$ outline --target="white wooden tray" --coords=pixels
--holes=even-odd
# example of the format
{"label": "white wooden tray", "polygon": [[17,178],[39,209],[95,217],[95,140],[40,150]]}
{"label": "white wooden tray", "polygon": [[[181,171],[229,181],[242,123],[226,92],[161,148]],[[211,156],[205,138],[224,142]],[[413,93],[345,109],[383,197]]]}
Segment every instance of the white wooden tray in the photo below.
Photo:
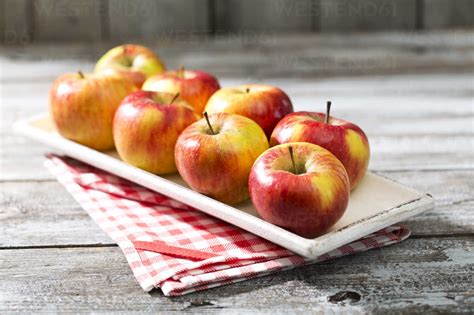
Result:
{"label": "white wooden tray", "polygon": [[14,129],[18,132],[53,148],[66,155],[124,178],[192,206],[208,214],[238,226],[286,248],[301,255],[313,258],[366,235],[432,208],[433,200],[431,196],[374,174],[368,172],[359,185],[351,194],[348,207],[344,215],[326,234],[314,239],[306,239],[263,220],[259,218],[257,213],[250,201],[236,207],[230,206],[191,190],[177,174],[169,176],[160,177],[127,164],[121,161],[115,151],[103,153],[89,148],[63,138],[56,132],[51,120],[47,115],[43,115],[15,123]]}

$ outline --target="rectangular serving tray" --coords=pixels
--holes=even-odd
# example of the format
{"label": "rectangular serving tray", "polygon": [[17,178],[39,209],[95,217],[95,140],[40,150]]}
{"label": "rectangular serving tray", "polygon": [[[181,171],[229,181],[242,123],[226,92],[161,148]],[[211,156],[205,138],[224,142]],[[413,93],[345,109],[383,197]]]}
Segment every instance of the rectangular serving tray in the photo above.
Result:
{"label": "rectangular serving tray", "polygon": [[306,239],[261,219],[250,201],[237,206],[231,206],[220,202],[192,190],[187,186],[178,174],[167,176],[158,176],[129,165],[120,160],[115,151],[105,152],[100,152],[68,140],[59,135],[47,114],[16,122],[14,128],[17,132],[51,147],[66,155],[136,183],[189,205],[206,213],[240,227],[301,255],[307,257],[314,258],[373,232],[401,221],[432,208],[434,203],[431,196],[369,172],[356,189],[352,191],[348,207],[343,217],[325,234],[314,239]]}

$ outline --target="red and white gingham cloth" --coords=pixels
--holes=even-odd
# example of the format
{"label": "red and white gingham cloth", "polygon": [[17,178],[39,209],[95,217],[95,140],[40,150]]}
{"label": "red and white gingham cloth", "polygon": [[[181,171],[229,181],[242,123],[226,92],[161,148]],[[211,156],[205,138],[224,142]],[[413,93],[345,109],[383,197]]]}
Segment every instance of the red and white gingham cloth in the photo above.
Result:
{"label": "red and white gingham cloth", "polygon": [[70,158],[53,155],[49,155],[45,163],[47,167],[67,189],[92,218],[122,249],[134,274],[142,288],[146,291],[159,287],[166,296],[176,296],[240,281],[282,270],[290,269],[302,265],[314,263],[389,245],[400,242],[408,237],[410,233],[408,229],[400,225],[394,225],[334,250],[315,259],[303,258],[281,247],[232,225],[128,181]]}

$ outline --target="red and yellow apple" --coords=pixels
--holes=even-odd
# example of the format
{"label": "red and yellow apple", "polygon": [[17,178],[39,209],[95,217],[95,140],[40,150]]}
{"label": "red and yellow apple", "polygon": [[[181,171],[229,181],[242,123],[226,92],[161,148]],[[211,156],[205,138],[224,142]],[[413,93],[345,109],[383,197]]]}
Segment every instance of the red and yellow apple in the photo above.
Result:
{"label": "red and yellow apple", "polygon": [[185,182],[194,190],[228,204],[236,204],[248,199],[248,178],[251,167],[258,156],[268,148],[268,141],[262,129],[253,121],[243,116],[225,113],[212,114],[209,118],[205,112],[205,117],[186,128],[178,138],[175,149],[175,158],[178,171]]}
{"label": "red and yellow apple", "polygon": [[275,128],[271,136],[270,142],[272,146],[283,143],[294,142],[307,142],[319,145],[325,148],[334,154],[342,163],[345,167],[349,176],[352,190],[356,187],[363,177],[367,170],[370,156],[370,149],[367,137],[361,128],[354,124],[344,120],[329,116],[330,103],[329,101],[327,113],[301,112],[296,112],[289,115],[282,119]]}
{"label": "red and yellow apple", "polygon": [[176,71],[170,71],[148,78],[143,86],[144,90],[165,92],[174,93],[180,93],[181,97],[193,106],[197,113],[202,113],[203,110],[208,100],[214,92],[218,90],[220,87],[218,80],[213,76],[203,71],[195,70],[185,70],[182,68]]}
{"label": "red and yellow apple", "polygon": [[349,178],[343,165],[334,155],[327,150],[317,145],[303,142],[296,142],[275,146],[264,152],[257,160],[253,166],[249,178],[249,189],[251,199],[259,215],[265,220],[306,238],[314,238],[324,233],[341,218],[347,208],[350,190]]}
{"label": "red and yellow apple", "polygon": [[178,94],[144,91],[140,90],[128,95],[122,102],[116,112],[113,125],[113,134],[117,151],[122,160],[130,164],[155,174],[166,174],[176,172],[176,167],[174,157],[174,148],[178,137],[185,128],[201,117],[195,113],[190,105],[180,98]]}
{"label": "red and yellow apple", "polygon": [[125,76],[132,80],[139,89],[148,77],[158,74],[164,71],[165,67],[157,55],[147,47],[131,44],[126,44],[113,48],[101,57],[97,63],[95,68],[95,72],[103,72],[107,74],[117,74]]}
{"label": "red and yellow apple", "polygon": [[293,112],[293,106],[287,94],[280,89],[269,85],[251,84],[234,87],[223,88],[216,92],[209,100],[206,106],[205,111],[211,114],[220,112],[224,112],[243,115],[257,122],[262,128],[269,138],[273,129],[278,122],[286,115]]}
{"label": "red and yellow apple", "polygon": [[65,74],[56,79],[51,88],[49,94],[49,101],[50,113],[55,124],[58,132],[64,137],[97,150],[106,150],[114,147],[112,131],[113,118],[116,110],[123,98],[136,89],[132,81],[117,75],[89,74],[82,74],[82,72]]}

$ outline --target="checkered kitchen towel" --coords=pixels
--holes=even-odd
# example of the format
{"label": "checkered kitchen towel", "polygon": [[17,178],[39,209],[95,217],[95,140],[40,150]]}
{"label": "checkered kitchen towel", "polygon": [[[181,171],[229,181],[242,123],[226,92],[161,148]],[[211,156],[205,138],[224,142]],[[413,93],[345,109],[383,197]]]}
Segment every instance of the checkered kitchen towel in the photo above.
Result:
{"label": "checkered kitchen towel", "polygon": [[389,227],[314,259],[303,258],[281,247],[232,225],[203,213],[188,206],[118,177],[72,159],[49,154],[45,163],[47,167],[67,189],[92,218],[119,246],[125,255],[134,274],[143,289],[148,291],[154,288],[160,288],[166,296],[176,296],[240,281],[307,264],[314,263],[364,251],[400,242],[409,236],[409,230],[399,224]]}

